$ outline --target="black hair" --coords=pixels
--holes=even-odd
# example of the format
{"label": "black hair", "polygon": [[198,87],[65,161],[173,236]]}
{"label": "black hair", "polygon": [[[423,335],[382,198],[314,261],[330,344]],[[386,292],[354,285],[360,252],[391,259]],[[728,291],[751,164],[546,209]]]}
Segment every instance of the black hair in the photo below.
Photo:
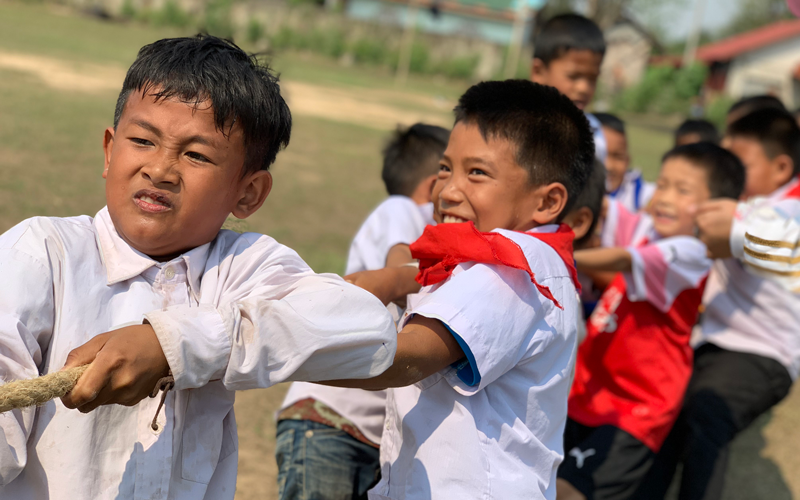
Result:
{"label": "black hair", "polygon": [[194,37],[163,39],[142,47],[128,71],[117,101],[114,118],[114,128],[118,125],[129,97],[134,91],[159,99],[176,99],[195,107],[208,100],[213,107],[216,128],[228,137],[235,124],[242,128],[246,156],[243,174],[266,169],[274,162],[279,151],[289,144],[292,121],[289,109],[281,95],[277,77],[267,65],[260,64],[255,56],[249,55],[232,42],[208,35],[198,35]]}
{"label": "black hair", "polygon": [[685,160],[697,167],[702,169],[707,173],[709,190],[712,198],[729,198],[738,199],[743,191],[745,184],[745,169],[739,158],[728,150],[709,142],[699,142],[676,147],[666,153],[662,159],[662,163],[675,158],[680,158]]}
{"label": "black hair", "polygon": [[626,133],[625,126],[625,122],[615,115],[608,113],[593,113],[603,127],[609,128],[623,135],[627,134]]}
{"label": "black hair", "polygon": [[424,178],[437,173],[439,169],[439,162],[447,146],[449,138],[449,131],[441,127],[422,123],[418,123],[408,128],[398,128],[392,136],[383,150],[383,161],[382,178],[389,194],[410,196]]}
{"label": "black hair", "polygon": [[748,114],[728,126],[727,134],[731,137],[741,136],[756,140],[760,143],[766,155],[772,159],[780,155],[784,154],[790,157],[793,163],[793,175],[800,173],[800,128],[794,118],[788,111],[771,108],[763,108]]}
{"label": "black hair", "polygon": [[744,116],[757,110],[766,108],[787,111],[786,107],[781,100],[774,96],[765,94],[761,95],[750,96],[743,98],[731,105],[727,113],[729,120],[735,121]]}
{"label": "black hair", "polygon": [[674,139],[677,144],[679,138],[688,135],[696,135],[700,138],[698,142],[710,142],[714,144],[719,144],[719,134],[714,124],[706,120],[700,119],[687,119],[677,128],[674,134]]}
{"label": "black hair", "polygon": [[484,81],[471,87],[461,96],[455,110],[455,123],[476,124],[485,139],[498,138],[510,141],[516,148],[516,161],[523,168],[527,170],[530,184],[534,186],[560,181],[569,193],[567,203],[560,215],[558,221],[569,212],[578,194],[583,188],[590,173],[594,156],[594,145],[592,131],[584,114],[570,100],[553,87],[537,84],[527,80]]}
{"label": "black hair", "polygon": [[595,158],[593,162],[591,171],[586,183],[576,198],[572,208],[572,212],[586,206],[591,212],[593,219],[591,224],[586,234],[581,238],[574,241],[573,246],[576,248],[580,248],[588,242],[594,234],[599,220],[606,191],[606,170],[603,164]]}
{"label": "black hair", "polygon": [[576,14],[562,14],[552,18],[545,23],[535,38],[533,58],[539,59],[546,65],[563,56],[570,50],[588,50],[594,53],[604,55],[606,50],[606,46],[602,31],[592,20]]}

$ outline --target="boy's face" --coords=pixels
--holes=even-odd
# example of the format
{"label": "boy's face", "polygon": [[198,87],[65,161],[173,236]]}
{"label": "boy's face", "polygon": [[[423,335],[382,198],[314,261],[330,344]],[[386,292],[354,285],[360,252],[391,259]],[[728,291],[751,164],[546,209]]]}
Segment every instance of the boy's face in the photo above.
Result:
{"label": "boy's face", "polygon": [[628,169],[630,161],[628,152],[626,136],[613,129],[607,127],[603,127],[603,132],[607,145],[607,156],[605,165],[607,173],[606,181],[608,191],[612,192],[619,188]]}
{"label": "boy's face", "polygon": [[584,110],[590,103],[594,95],[604,55],[587,50],[569,50],[560,57],[551,61],[546,65],[541,59],[533,59],[531,80],[537,83],[554,87],[569,98],[579,109]]}
{"label": "boy's face", "polygon": [[138,251],[155,258],[166,260],[213,240],[229,214],[242,218],[255,211],[269,192],[271,181],[268,172],[262,171],[242,176],[245,154],[242,130],[236,125],[227,138],[216,128],[212,108],[202,103],[197,107],[170,99],[156,100],[151,95],[143,96],[141,92],[132,92],[116,129],[109,128],[104,136],[106,195],[109,213],[120,236]]}
{"label": "boy's face", "polygon": [[[453,127],[448,145],[440,164],[440,171],[432,193],[435,210],[434,215],[437,222],[444,223],[472,221],[478,230],[486,232],[499,228],[513,230],[525,231],[556,218],[566,202],[566,194],[560,208],[551,207],[553,185],[530,186],[528,172],[516,162],[516,146],[508,140],[495,138],[485,141],[477,125],[460,122]],[[553,183],[562,189],[566,193],[561,184]],[[550,213],[557,210],[554,216]]]}
{"label": "boy's face", "polygon": [[741,198],[746,199],[755,196],[765,196],[770,194],[790,180],[793,167],[787,155],[780,155],[774,159],[770,159],[760,142],[752,138],[741,136],[727,136],[723,144],[741,160],[745,168],[746,177],[744,191]]}
{"label": "boy's face", "polygon": [[710,198],[710,191],[708,187],[708,178],[705,171],[682,158],[669,158],[662,166],[656,185],[656,189],[647,209],[654,218],[654,229],[663,237],[667,237],[679,235],[695,235],[695,229],[693,208]]}

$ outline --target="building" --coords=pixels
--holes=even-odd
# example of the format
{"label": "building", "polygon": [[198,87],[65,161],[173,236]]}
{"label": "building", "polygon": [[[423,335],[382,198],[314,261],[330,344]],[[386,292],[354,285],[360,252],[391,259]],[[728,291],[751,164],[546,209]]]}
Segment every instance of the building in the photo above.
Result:
{"label": "building", "polygon": [[600,76],[600,84],[604,91],[611,94],[615,94],[639,82],[647,68],[653,49],[662,49],[656,39],[647,29],[631,18],[620,15],[619,20],[603,32],[606,43],[606,50]]}
{"label": "building", "polygon": [[735,99],[758,94],[769,94],[778,97],[790,108],[800,107],[800,20],[789,20],[778,22],[698,48],[697,59],[709,65],[709,75],[706,85],[707,90],[714,92],[723,92]]}

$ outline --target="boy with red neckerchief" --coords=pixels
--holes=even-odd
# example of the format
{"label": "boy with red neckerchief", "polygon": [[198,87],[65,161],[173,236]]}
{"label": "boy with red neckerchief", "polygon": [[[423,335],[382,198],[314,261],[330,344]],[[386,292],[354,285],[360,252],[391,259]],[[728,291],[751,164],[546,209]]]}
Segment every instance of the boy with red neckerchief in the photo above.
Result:
{"label": "boy with red neckerchief", "polygon": [[[456,120],[433,193],[437,226],[429,228],[411,247],[413,257],[420,259],[419,293],[408,298],[409,308],[400,323],[397,357],[386,375],[367,380],[337,381],[336,385],[390,389],[381,452],[381,481],[369,494],[371,499],[429,498],[514,498],[555,499],[556,470],[563,457],[563,434],[577,339],[577,307],[576,276],[572,256],[573,231],[559,224],[587,180],[593,161],[592,132],[584,115],[554,88],[516,79],[506,82],[486,82],[473,86],[461,98],[455,110]],[[403,275],[417,270],[405,267],[362,273],[352,279],[387,302]]]}

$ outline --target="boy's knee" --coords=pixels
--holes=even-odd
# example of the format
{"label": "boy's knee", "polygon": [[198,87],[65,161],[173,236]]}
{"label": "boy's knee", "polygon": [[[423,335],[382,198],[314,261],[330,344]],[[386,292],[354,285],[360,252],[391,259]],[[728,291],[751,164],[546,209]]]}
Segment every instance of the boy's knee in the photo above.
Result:
{"label": "boy's knee", "polygon": [[695,436],[701,436],[706,440],[710,440],[718,446],[723,446],[730,442],[736,434],[737,428],[735,417],[732,410],[728,404],[721,396],[711,389],[703,389],[693,394],[686,399],[683,411],[684,420],[691,434]]}

